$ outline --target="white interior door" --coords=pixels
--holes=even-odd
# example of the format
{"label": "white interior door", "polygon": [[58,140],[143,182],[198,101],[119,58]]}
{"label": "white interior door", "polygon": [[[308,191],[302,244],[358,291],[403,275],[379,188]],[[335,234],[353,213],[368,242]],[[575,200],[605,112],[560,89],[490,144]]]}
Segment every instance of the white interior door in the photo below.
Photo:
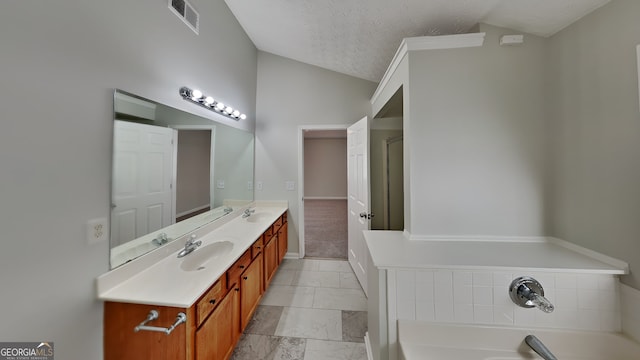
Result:
{"label": "white interior door", "polygon": [[174,189],[172,182],[174,169],[174,142],[175,130],[168,128],[116,120],[114,127],[113,196],[111,224],[112,245],[121,244],[175,223],[175,206],[173,193]]}
{"label": "white interior door", "polygon": [[348,203],[348,254],[349,262],[355,273],[365,293],[368,294],[367,284],[366,249],[363,232],[370,229],[370,223],[371,215],[369,207],[369,119],[365,117],[347,129]]}

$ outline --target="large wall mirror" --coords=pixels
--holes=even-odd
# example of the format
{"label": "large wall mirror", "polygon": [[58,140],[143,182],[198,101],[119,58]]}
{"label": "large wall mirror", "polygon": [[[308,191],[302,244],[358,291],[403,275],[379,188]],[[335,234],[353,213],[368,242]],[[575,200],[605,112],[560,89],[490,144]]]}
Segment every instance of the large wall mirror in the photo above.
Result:
{"label": "large wall mirror", "polygon": [[231,212],[235,208],[245,205],[253,200],[254,137],[253,133],[241,130],[149,100],[139,96],[119,90],[114,91],[114,120],[110,260],[112,269],[157,248]]}

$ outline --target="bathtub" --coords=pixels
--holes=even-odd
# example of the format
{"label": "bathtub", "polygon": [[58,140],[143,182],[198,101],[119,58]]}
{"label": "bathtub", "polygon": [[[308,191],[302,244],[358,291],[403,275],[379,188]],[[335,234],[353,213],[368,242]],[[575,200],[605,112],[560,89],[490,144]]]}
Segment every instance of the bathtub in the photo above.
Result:
{"label": "bathtub", "polygon": [[398,321],[400,351],[399,360],[515,360],[542,359],[524,343],[525,336],[532,334],[539,338],[553,353],[559,360],[640,360],[640,344],[619,333],[549,329],[531,329],[491,326],[443,324],[414,321]]}

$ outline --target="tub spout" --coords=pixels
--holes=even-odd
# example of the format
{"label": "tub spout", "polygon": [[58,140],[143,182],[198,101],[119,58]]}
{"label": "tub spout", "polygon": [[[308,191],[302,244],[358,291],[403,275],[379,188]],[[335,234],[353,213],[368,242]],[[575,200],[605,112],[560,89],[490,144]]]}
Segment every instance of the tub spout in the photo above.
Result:
{"label": "tub spout", "polygon": [[525,338],[525,343],[533,350],[545,360],[558,360],[555,356],[536,336],[532,335],[527,335]]}

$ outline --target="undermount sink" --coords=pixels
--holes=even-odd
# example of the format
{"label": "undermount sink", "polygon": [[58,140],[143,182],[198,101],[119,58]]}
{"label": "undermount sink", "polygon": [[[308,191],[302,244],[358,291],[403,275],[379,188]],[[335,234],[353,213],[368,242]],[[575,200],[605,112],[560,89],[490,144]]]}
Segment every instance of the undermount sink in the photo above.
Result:
{"label": "undermount sink", "polygon": [[266,212],[260,211],[252,214],[248,217],[244,219],[248,222],[255,223],[257,223],[264,222],[270,219],[272,219],[274,214],[270,212]]}
{"label": "undermount sink", "polygon": [[185,256],[180,265],[181,269],[185,271],[196,271],[205,269],[208,262],[228,253],[233,249],[233,242],[229,241],[216,241],[216,242],[209,244],[197,249],[191,253]]}
{"label": "undermount sink", "polygon": [[640,344],[629,339],[619,333],[554,329],[529,329],[493,326],[442,324],[400,320],[399,326],[400,360],[420,359],[429,360],[518,360],[541,359],[523,340],[527,335],[532,334],[539,338],[542,342],[559,360],[628,360],[637,359],[640,352]]}

